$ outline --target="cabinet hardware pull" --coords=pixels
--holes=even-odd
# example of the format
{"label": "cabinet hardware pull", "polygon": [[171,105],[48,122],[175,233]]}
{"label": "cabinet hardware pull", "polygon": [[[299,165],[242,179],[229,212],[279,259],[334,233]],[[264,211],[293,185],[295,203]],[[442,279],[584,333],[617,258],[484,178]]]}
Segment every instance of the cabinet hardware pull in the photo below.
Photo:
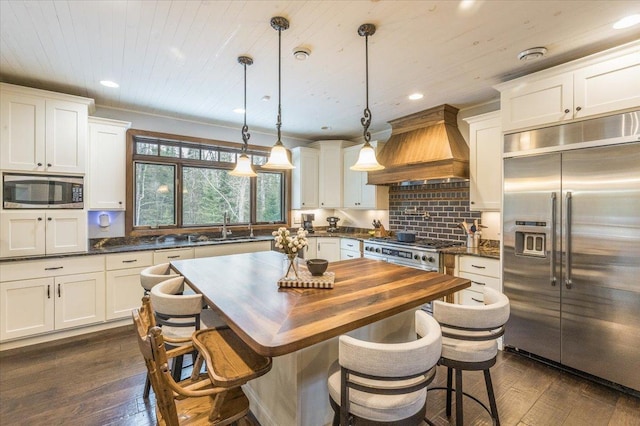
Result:
{"label": "cabinet hardware pull", "polygon": [[577,108],[576,106],[576,111],[581,111],[582,108],[579,106]]}
{"label": "cabinet hardware pull", "polygon": [[471,282],[478,285],[482,285],[482,286],[486,285],[486,283],[474,281]]}
{"label": "cabinet hardware pull", "polygon": [[37,166],[41,167],[43,165],[40,161],[39,163],[38,161]]}
{"label": "cabinet hardware pull", "polygon": [[472,264],[471,266],[475,268],[482,269],[486,269],[486,267],[482,266],[480,266]]}
{"label": "cabinet hardware pull", "polygon": [[571,111],[569,109],[565,109],[564,112],[566,114],[567,114]]}
{"label": "cabinet hardware pull", "polygon": [[483,302],[485,301],[477,299],[472,297],[471,299],[474,301],[481,303],[485,303]]}
{"label": "cabinet hardware pull", "polygon": [[42,221],[42,217],[38,217],[37,219],[38,221]]}
{"label": "cabinet hardware pull", "polygon": [[50,299],[50,285],[47,285],[47,299]]}
{"label": "cabinet hardware pull", "polygon": [[58,293],[58,297],[61,297],[61,285],[62,284],[58,283],[58,288],[57,286]]}
{"label": "cabinet hardware pull", "polygon": [[47,163],[47,167],[52,167],[52,164],[51,163]]}
{"label": "cabinet hardware pull", "polygon": [[172,259],[178,258],[181,256],[179,255],[174,255],[172,256],[167,256],[167,258]]}
{"label": "cabinet hardware pull", "polygon": [[47,218],[48,221],[52,221],[52,218],[50,217]]}
{"label": "cabinet hardware pull", "polygon": [[52,270],[56,270],[63,269],[63,266],[58,266],[60,267],[51,267],[45,268],[45,271]]}
{"label": "cabinet hardware pull", "polygon": [[122,263],[132,263],[137,262],[137,259],[132,259],[134,260],[123,260]]}

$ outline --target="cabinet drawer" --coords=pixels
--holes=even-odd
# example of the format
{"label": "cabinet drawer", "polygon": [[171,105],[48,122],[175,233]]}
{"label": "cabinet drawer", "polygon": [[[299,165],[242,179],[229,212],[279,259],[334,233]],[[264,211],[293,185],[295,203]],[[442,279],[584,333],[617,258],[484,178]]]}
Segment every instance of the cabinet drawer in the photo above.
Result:
{"label": "cabinet drawer", "polygon": [[153,263],[153,252],[150,251],[146,252],[135,252],[106,255],[106,270],[114,270],[131,268],[136,267],[142,267],[151,266]]}
{"label": "cabinet drawer", "polygon": [[34,278],[54,277],[58,276],[94,272],[103,272],[105,267],[105,256],[83,256],[74,258],[61,258],[27,261],[11,262],[0,264],[0,281],[10,281]]}
{"label": "cabinet drawer", "polygon": [[194,258],[194,252],[193,248],[180,248],[178,249],[174,249],[158,250],[154,252],[153,259],[153,264],[166,263],[175,260],[186,259],[190,259]]}
{"label": "cabinet drawer", "polygon": [[497,291],[501,292],[501,283],[499,278],[486,276],[483,275],[461,272],[458,277],[465,278],[471,280],[472,284],[468,289],[473,291],[482,292],[483,287],[489,287]]}
{"label": "cabinet drawer", "polygon": [[465,272],[499,278],[500,277],[499,260],[474,256],[460,256],[459,261],[459,268],[460,272]]}
{"label": "cabinet drawer", "polygon": [[479,292],[467,289],[466,289],[459,292],[458,294],[459,300],[458,298],[458,303],[464,305],[479,306],[484,305],[483,294]]}
{"label": "cabinet drawer", "polygon": [[361,242],[358,240],[347,238],[341,238],[340,243],[340,247],[342,250],[346,250],[355,251],[361,252]]}

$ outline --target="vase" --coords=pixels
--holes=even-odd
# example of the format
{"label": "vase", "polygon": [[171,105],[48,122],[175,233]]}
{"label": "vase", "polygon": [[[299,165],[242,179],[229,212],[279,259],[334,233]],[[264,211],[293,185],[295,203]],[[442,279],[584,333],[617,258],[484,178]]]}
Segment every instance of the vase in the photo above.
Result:
{"label": "vase", "polygon": [[285,261],[287,265],[287,269],[284,278],[293,280],[299,278],[298,274],[297,253],[292,253],[290,254],[286,254]]}

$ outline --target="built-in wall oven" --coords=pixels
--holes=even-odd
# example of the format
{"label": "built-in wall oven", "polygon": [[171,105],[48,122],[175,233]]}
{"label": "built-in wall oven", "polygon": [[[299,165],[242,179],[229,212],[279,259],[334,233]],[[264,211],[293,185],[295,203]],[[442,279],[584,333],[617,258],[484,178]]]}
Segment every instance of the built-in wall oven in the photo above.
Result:
{"label": "built-in wall oven", "polygon": [[3,176],[3,209],[83,209],[84,189],[83,177],[73,176],[35,175],[6,173]]}
{"label": "built-in wall oven", "polygon": [[[423,239],[418,239],[414,242],[408,243],[396,241],[394,238],[372,238],[364,242],[364,252],[363,257],[367,258],[380,260],[388,262],[418,269],[442,273],[443,269],[441,262],[440,251],[444,248],[459,245],[462,243],[443,240]],[[422,309],[432,313],[431,303],[423,305]]]}

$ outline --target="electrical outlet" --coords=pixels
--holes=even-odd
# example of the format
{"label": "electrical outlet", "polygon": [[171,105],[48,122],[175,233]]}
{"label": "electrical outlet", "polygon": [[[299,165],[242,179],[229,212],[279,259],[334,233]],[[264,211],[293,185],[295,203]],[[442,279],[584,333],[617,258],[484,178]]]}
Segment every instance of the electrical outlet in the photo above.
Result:
{"label": "electrical outlet", "polygon": [[294,224],[301,224],[301,214],[294,214],[294,218],[293,220]]}

